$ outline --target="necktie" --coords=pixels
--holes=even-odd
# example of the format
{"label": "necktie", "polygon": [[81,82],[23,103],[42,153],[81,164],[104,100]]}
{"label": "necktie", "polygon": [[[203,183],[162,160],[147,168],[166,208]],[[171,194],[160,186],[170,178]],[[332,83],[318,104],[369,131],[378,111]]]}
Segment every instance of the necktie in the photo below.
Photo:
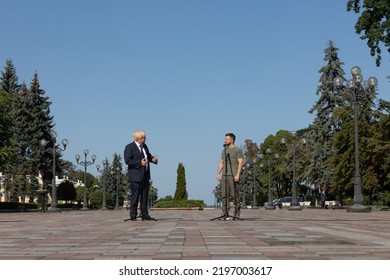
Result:
{"label": "necktie", "polygon": [[[140,151],[142,155],[143,159],[145,156],[143,148],[143,145],[142,144],[138,147],[140,147]],[[145,170],[148,170],[148,165],[146,165],[145,168]]]}

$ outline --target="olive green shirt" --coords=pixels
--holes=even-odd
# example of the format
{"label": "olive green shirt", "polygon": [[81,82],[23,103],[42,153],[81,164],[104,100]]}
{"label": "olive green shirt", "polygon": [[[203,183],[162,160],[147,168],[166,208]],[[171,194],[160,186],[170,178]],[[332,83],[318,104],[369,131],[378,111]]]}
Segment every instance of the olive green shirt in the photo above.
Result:
{"label": "olive green shirt", "polygon": [[222,151],[221,158],[224,162],[224,166],[222,172],[222,176],[227,175],[234,176],[237,174],[238,168],[238,159],[242,159],[243,155],[241,149],[235,146],[235,147],[226,149],[226,155],[227,159],[225,159],[225,150]]}

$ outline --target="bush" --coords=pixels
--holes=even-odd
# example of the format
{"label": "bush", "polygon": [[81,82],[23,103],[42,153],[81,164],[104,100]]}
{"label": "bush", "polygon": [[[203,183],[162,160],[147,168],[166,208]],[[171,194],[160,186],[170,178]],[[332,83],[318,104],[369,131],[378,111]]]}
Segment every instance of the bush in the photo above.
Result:
{"label": "bush", "polygon": [[390,207],[390,193],[389,191],[385,191],[381,193],[378,196],[378,202],[380,206],[389,207]]}
{"label": "bush", "polygon": [[20,207],[24,207],[24,209],[37,209],[38,207],[39,206],[35,203],[28,203],[10,202],[1,202],[0,205],[0,209],[19,209]]}
{"label": "bush", "polygon": [[199,207],[203,207],[204,203],[203,200],[162,200],[164,201],[159,201],[153,206],[156,208],[188,208]]}

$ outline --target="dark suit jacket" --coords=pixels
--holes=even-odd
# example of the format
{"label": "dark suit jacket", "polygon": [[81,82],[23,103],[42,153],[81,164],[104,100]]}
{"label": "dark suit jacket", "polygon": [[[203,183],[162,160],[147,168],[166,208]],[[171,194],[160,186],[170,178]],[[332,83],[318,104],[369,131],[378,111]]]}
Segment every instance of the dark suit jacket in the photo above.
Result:
{"label": "dark suit jacket", "polygon": [[141,182],[144,178],[148,180],[151,178],[150,173],[150,164],[152,161],[153,157],[150,153],[148,148],[146,144],[143,145],[143,147],[147,156],[148,164],[148,168],[141,166],[141,161],[145,156],[140,150],[134,141],[125,147],[124,154],[124,160],[128,167],[128,181],[135,182]]}

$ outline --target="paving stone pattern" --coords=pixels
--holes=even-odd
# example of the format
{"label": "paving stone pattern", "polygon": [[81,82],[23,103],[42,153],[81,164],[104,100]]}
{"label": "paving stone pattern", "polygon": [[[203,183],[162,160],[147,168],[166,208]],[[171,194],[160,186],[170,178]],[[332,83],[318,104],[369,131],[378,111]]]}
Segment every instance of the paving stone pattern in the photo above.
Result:
{"label": "paving stone pattern", "polygon": [[369,213],[348,213],[344,210],[305,209],[301,211],[250,209],[243,209],[241,216],[242,220],[221,221],[212,219],[221,215],[220,210],[213,209],[197,210],[154,210],[149,213],[159,221],[124,221],[129,215],[127,210],[87,211],[64,211],[60,213],[0,213],[0,260],[117,260],[121,259],[176,260],[226,260],[244,259],[287,260],[390,260],[390,212],[376,211]]}

